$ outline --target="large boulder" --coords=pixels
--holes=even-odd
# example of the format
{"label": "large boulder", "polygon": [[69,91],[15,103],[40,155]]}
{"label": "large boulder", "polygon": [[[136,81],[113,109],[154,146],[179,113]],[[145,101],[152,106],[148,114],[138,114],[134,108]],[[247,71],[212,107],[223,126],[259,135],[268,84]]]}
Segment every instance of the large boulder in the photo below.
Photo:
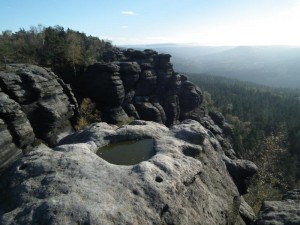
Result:
{"label": "large boulder", "polygon": [[61,138],[73,132],[70,121],[78,111],[78,106],[70,87],[61,80],[51,71],[34,65],[16,64],[8,65],[4,71],[0,71],[0,133],[1,131],[0,146],[1,155],[0,164],[0,169],[4,167],[12,161],[19,157],[23,151],[24,154],[29,151],[35,143],[37,138],[52,146],[58,143]]}
{"label": "large boulder", "polygon": [[262,206],[259,213],[257,220],[255,221],[255,225],[299,225],[300,223],[300,189],[296,189],[286,193],[281,201],[265,201]]}
{"label": "large boulder", "polygon": [[[248,215],[239,192],[222,159],[224,154],[221,149],[216,148],[217,139],[204,128],[199,122],[188,120],[169,129],[158,123],[142,121],[134,121],[130,124],[119,128],[105,123],[93,124],[87,129],[64,138],[56,148],[52,149],[45,146],[40,146],[15,163],[10,172],[1,177],[0,200],[0,218],[1,224],[32,224],[148,224],[187,224],[218,225],[227,224],[246,225],[240,212],[244,215]],[[155,155],[151,158],[134,165],[125,166],[111,164],[95,154],[99,148],[112,143],[128,140],[144,139],[149,138],[154,140]]]}

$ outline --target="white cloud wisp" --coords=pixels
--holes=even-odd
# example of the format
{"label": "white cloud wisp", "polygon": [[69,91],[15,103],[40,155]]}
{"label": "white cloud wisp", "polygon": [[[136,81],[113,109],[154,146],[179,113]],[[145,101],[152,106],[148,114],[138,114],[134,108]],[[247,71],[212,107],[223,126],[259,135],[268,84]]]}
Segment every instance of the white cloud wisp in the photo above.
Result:
{"label": "white cloud wisp", "polygon": [[137,14],[132,11],[122,11],[121,14],[129,16],[136,16]]}

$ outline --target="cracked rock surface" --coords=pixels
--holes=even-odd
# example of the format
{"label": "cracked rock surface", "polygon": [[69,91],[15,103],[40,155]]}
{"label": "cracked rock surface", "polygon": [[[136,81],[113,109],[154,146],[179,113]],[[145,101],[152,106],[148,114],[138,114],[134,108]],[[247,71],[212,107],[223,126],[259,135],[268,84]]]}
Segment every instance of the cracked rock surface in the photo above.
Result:
{"label": "cracked rock surface", "polygon": [[[242,201],[238,189],[230,175],[223,160],[224,152],[214,148],[217,139],[198,122],[191,120],[187,120],[170,128],[157,123],[137,120],[120,128],[103,123],[94,124],[82,131],[68,136],[61,141],[59,146],[54,149],[41,145],[13,165],[9,172],[5,173],[1,179],[0,216],[0,224],[107,224],[200,224],[204,225],[239,224],[245,224],[239,213]],[[150,159],[131,166],[113,165],[99,157],[95,153],[99,147],[125,140],[134,140],[152,137],[156,154]]]}
{"label": "cracked rock surface", "polygon": [[0,171],[21,155],[29,151],[37,138],[42,140],[49,145],[55,145],[63,137],[73,132],[70,120],[78,111],[77,102],[69,86],[57,77],[54,73],[47,69],[35,65],[19,64],[9,64],[6,69],[0,72],[0,165]]}

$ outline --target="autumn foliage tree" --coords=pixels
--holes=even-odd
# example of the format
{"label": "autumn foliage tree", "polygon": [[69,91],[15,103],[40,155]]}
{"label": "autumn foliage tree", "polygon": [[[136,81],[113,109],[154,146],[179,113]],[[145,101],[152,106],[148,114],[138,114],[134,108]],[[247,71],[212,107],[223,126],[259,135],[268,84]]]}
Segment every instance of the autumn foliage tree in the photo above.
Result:
{"label": "autumn foliage tree", "polygon": [[65,48],[66,46],[65,55],[67,62],[71,64],[73,68],[75,77],[76,77],[76,65],[81,64],[83,64],[84,61],[82,51],[82,46],[81,42],[80,33],[79,36],[77,31],[77,33],[71,30],[68,30],[66,34],[66,41]]}
{"label": "autumn foliage tree", "polygon": [[287,140],[287,133],[281,131],[270,135],[261,137],[261,140],[257,140],[256,150],[248,151],[244,158],[249,159],[255,163],[258,167],[258,174],[254,179],[249,192],[248,196],[246,196],[247,200],[251,203],[254,208],[256,212],[258,212],[262,201],[273,199],[273,200],[277,200],[281,199],[282,193],[289,189],[293,188],[293,184],[296,182],[295,178],[296,168],[295,169],[296,163],[295,158],[291,155],[288,149]]}
{"label": "autumn foliage tree", "polygon": [[77,118],[77,122],[75,125],[75,129],[78,130],[84,129],[87,126],[92,123],[101,121],[101,115],[100,111],[96,109],[96,107],[95,103],[92,102],[90,98],[84,98],[81,103],[80,106],[80,115],[78,119]]}

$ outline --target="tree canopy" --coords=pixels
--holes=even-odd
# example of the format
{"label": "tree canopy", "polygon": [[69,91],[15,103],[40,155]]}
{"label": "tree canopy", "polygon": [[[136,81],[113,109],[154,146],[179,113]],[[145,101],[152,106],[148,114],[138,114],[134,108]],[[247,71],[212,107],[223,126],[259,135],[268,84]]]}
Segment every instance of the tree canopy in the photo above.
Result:
{"label": "tree canopy", "polygon": [[52,67],[62,64],[71,66],[76,74],[76,70],[77,66],[85,66],[102,60],[103,54],[112,48],[112,44],[108,41],[102,40],[97,37],[89,36],[83,33],[69,29],[65,30],[62,26],[44,27],[41,25],[34,27],[33,25],[28,31],[22,28],[18,31],[14,33],[9,30],[4,31],[0,36],[0,64],[15,63],[29,63]]}

